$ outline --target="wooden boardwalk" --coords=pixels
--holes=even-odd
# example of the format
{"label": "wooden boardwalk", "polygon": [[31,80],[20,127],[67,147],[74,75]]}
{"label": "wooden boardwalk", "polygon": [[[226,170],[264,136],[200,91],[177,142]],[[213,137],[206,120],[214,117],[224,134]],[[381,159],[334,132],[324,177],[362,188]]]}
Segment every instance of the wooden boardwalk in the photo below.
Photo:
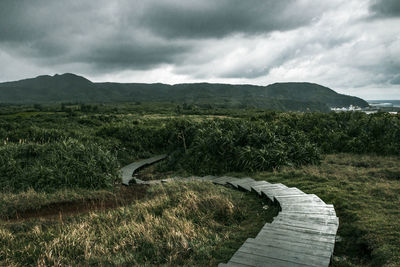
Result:
{"label": "wooden boardwalk", "polygon": [[339,220],[335,212],[333,205],[327,204],[317,196],[313,194],[307,194],[294,187],[290,188],[282,184],[271,184],[265,181],[256,181],[251,178],[238,178],[226,176],[220,177],[211,176],[199,177],[194,176],[186,178],[173,178],[140,183],[150,184],[180,180],[194,180],[209,181],[215,184],[232,186],[238,189],[253,192],[261,197],[265,198],[270,202],[280,206],[280,213],[275,217],[272,223],[266,223],[255,238],[248,238],[227,263],[220,263],[219,267],[226,266],[239,267],[254,266],[329,266],[335,243],[336,234],[339,224]]}
{"label": "wooden boardwalk", "polygon": [[219,177],[208,179],[215,184],[230,185],[241,190],[252,191],[271,202],[280,206],[280,212],[274,219],[272,223],[266,223],[256,237],[247,239],[228,262],[219,264],[219,266],[329,266],[330,260],[334,249],[336,234],[339,224],[339,220],[336,215],[333,205],[327,204],[317,196],[312,194],[307,194],[295,187],[289,188],[282,184],[271,184],[265,181],[256,181],[251,178]]}
{"label": "wooden boardwalk", "polygon": [[127,185],[129,185],[129,183],[133,178],[133,176],[134,172],[145,166],[155,163],[165,158],[166,158],[167,155],[163,154],[164,155],[158,155],[151,158],[146,159],[132,163],[124,167],[120,170],[122,177],[122,184]]}

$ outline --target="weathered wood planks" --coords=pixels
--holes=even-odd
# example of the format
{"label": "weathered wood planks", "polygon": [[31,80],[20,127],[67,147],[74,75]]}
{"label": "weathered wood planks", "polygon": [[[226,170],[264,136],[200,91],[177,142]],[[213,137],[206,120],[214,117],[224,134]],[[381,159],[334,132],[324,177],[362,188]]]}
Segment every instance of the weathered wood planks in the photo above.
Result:
{"label": "weathered wood planks", "polygon": [[229,181],[224,177],[223,182],[244,190],[256,192],[259,195],[280,206],[281,212],[275,217],[273,222],[265,224],[264,226],[255,238],[250,238],[244,243],[227,263],[223,263],[218,266],[329,266],[330,261],[334,248],[336,234],[339,224],[339,220],[336,215],[333,205],[327,204],[317,196],[312,194],[307,194],[295,187],[289,188],[282,184],[273,184],[248,178],[239,179],[235,178]]}

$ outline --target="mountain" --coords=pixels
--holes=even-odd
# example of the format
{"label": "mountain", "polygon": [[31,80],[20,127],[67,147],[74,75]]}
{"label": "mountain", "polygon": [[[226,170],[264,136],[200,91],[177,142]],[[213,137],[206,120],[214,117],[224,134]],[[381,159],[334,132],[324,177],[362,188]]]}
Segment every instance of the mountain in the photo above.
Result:
{"label": "mountain", "polygon": [[315,111],[329,111],[329,107],[340,107],[352,105],[365,107],[369,104],[360,98],[339,94],[328,88],[314,83],[277,83],[266,86],[198,83],[172,85],[157,83],[152,84],[136,83],[94,83],[83,77],[69,73],[60,75],[48,76],[48,75],[17,81],[0,83],[0,103],[43,103],[66,102],[90,102],[94,103],[103,102],[161,101],[204,105],[211,105],[221,107],[253,107],[283,110],[304,111],[308,110]]}

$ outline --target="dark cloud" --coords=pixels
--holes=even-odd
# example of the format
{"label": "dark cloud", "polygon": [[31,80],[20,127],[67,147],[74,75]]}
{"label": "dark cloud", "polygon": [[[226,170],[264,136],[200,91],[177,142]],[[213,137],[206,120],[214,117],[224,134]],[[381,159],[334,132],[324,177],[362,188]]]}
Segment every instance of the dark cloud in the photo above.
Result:
{"label": "dark cloud", "polygon": [[267,33],[272,31],[292,29],[309,23],[320,12],[324,5],[313,6],[306,1],[299,2],[294,0],[274,1],[255,0],[250,2],[239,0],[208,0],[198,1],[190,0],[180,1],[174,0],[158,1],[154,0],[142,1],[130,1],[126,0],[112,1],[101,0],[95,1],[72,0],[68,1],[34,0],[1,0],[0,5],[0,48],[6,49],[10,54],[15,53],[44,63],[47,59],[49,66],[61,61],[65,64],[77,62],[91,64],[96,70],[143,69],[151,68],[158,64],[175,63],[196,47],[194,40],[201,38],[218,38],[237,33],[248,34]]}
{"label": "dark cloud", "polygon": [[114,43],[116,44],[109,43],[105,45],[100,45],[89,51],[85,51],[82,55],[79,54],[74,58],[76,62],[88,63],[92,65],[98,70],[111,71],[129,69],[148,69],[163,63],[173,63],[177,61],[181,55],[190,50],[190,47],[184,45],[170,44],[166,42],[157,44],[153,43],[145,43],[135,42],[135,46],[130,43]]}
{"label": "dark cloud", "polygon": [[371,14],[372,12],[373,17],[389,17],[387,18],[394,17],[399,17],[400,15],[400,1],[398,0],[374,0],[376,1],[372,1],[370,8]]}
{"label": "dark cloud", "polygon": [[310,23],[312,19],[321,14],[323,6],[319,5],[303,4],[299,1],[291,0],[272,1],[258,0],[249,1],[237,0],[214,0],[196,1],[192,0],[184,1],[173,1],[159,1],[148,7],[145,14],[142,18],[142,22],[153,31],[168,38],[174,38],[178,37],[183,38],[220,38],[230,34],[239,33],[253,34],[269,32],[279,30],[286,30],[299,27],[304,25]]}

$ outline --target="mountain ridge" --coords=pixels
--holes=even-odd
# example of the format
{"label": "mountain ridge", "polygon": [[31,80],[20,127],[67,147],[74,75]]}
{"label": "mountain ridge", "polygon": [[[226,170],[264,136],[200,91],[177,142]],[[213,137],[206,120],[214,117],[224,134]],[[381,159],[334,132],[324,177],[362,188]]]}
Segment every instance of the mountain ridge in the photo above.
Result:
{"label": "mountain ridge", "polygon": [[93,82],[86,78],[72,73],[58,74],[52,76],[46,75],[21,80],[0,83],[0,103],[38,103],[61,102],[122,102],[157,101],[179,102],[203,105],[211,105],[224,107],[251,107],[298,111],[329,111],[331,107],[339,107],[352,105],[364,107],[368,106],[367,102],[361,98],[339,94],[327,87],[313,83],[303,82],[275,83],[265,86],[247,84],[197,83],[168,84],[160,83],[126,83],[104,82]]}

